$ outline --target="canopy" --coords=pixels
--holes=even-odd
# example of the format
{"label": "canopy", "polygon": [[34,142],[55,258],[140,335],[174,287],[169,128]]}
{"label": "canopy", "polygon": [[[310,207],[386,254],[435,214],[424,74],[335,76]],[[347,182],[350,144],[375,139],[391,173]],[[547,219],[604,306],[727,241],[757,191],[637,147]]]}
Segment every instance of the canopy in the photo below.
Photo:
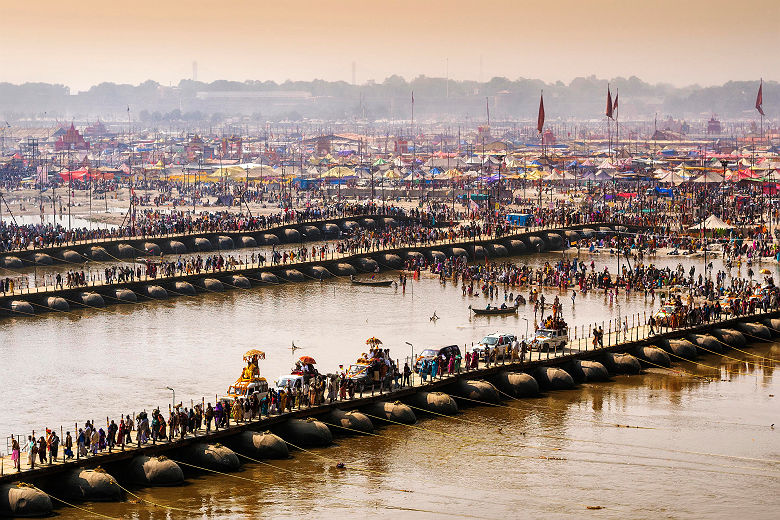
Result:
{"label": "canopy", "polygon": [[81,180],[85,178],[88,172],[86,168],[85,169],[72,171],[63,171],[59,172],[59,174],[63,180],[67,181],[76,180]]}
{"label": "canopy", "polygon": [[216,177],[228,177],[233,180],[246,178],[247,174],[246,170],[238,166],[228,166],[226,167],[218,168],[214,170],[211,174],[211,176]]}
{"label": "canopy", "polygon": [[366,344],[371,345],[377,345],[382,344],[382,342],[379,338],[375,337],[372,337],[366,340]]}
{"label": "canopy", "polygon": [[257,356],[258,359],[265,359],[265,353],[256,349],[251,349],[244,354],[244,360],[247,361],[256,356]]}
{"label": "canopy", "polygon": [[699,230],[703,229],[718,230],[726,230],[733,229],[733,226],[726,223],[716,216],[715,215],[711,215],[706,218],[704,222],[693,226],[689,227],[690,230]]}
{"label": "canopy", "polygon": [[323,174],[323,178],[343,178],[355,176],[355,172],[351,168],[339,166],[330,169]]}
{"label": "canopy", "polygon": [[316,362],[313,357],[309,356],[302,356],[300,359],[301,363],[306,364],[316,364]]}

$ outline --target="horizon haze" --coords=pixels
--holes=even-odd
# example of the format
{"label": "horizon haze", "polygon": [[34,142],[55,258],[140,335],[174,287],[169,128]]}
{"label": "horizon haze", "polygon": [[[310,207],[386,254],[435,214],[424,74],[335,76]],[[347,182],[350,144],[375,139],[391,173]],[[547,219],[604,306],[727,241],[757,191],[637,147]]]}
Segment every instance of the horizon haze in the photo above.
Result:
{"label": "horizon haze", "polygon": [[[345,0],[336,5],[312,0],[281,4],[237,0],[217,10],[205,0],[194,0],[185,4],[139,0],[130,8],[96,0],[83,0],[76,5],[46,0],[34,4],[6,4],[0,26],[0,43],[6,51],[0,57],[4,81],[12,83],[41,82],[64,84],[74,93],[104,82],[139,84],[150,79],[166,86],[193,77],[193,62],[197,62],[197,79],[203,82],[260,80],[281,82],[318,79],[363,84],[398,75],[410,80],[421,75],[459,80],[486,81],[493,77],[538,78],[548,83],[595,75],[600,78],[636,76],[649,83],[681,86],[722,84],[730,80],[780,80],[780,59],[774,51],[780,40],[773,21],[780,15],[780,2],[749,0],[738,4],[723,0],[658,1],[645,3],[593,0],[588,2],[561,0],[553,5],[503,0],[487,0],[478,11],[466,0],[416,2],[405,0],[382,4]],[[746,29],[734,23],[748,15],[750,23]]]}

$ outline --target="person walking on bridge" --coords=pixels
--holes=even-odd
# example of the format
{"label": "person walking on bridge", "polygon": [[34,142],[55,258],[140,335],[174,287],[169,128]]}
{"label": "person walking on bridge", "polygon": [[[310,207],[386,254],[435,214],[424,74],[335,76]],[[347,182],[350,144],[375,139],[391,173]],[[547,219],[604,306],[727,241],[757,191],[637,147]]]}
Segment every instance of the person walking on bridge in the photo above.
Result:
{"label": "person walking on bridge", "polygon": [[209,402],[204,413],[205,422],[206,428],[206,433],[209,434],[211,430],[211,422],[214,417],[214,410],[210,402]]}
{"label": "person walking on bridge", "polygon": [[20,446],[16,438],[12,436],[12,453],[13,469],[19,471],[21,470],[20,465],[20,450],[21,452]]}
{"label": "person walking on bridge", "polygon": [[32,435],[28,435],[28,439],[24,449],[28,452],[28,464],[31,470],[33,470],[35,465],[35,457],[37,450],[37,444],[35,439]]}

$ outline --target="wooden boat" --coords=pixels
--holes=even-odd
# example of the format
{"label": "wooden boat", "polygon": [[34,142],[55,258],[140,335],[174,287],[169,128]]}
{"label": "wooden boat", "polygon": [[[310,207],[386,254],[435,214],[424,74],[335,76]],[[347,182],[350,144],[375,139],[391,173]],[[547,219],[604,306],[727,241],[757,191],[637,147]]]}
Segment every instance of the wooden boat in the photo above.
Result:
{"label": "wooden boat", "polygon": [[392,286],[393,280],[370,280],[372,279],[364,280],[359,280],[353,277],[351,277],[352,284],[357,285],[365,286],[382,287],[387,287]]}
{"label": "wooden boat", "polygon": [[507,315],[517,314],[518,310],[517,306],[511,306],[504,308],[500,308],[480,309],[469,306],[476,316]]}

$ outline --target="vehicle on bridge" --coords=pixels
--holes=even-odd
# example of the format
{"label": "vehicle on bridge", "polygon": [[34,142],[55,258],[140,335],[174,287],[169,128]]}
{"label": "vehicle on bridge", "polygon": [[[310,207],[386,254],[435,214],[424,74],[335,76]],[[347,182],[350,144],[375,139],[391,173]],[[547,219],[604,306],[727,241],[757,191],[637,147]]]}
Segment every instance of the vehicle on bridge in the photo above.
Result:
{"label": "vehicle on bridge", "polygon": [[678,306],[674,304],[664,304],[660,309],[653,314],[657,326],[661,326],[665,327],[674,328],[681,326],[685,321],[687,317],[687,306]]}
{"label": "vehicle on bridge", "polygon": [[372,386],[381,386],[389,388],[395,372],[395,364],[389,353],[389,349],[385,349],[379,346],[383,343],[377,337],[371,337],[366,342],[370,347],[368,353],[363,353],[355,363],[350,365],[346,373],[346,377],[364,388]]}
{"label": "vehicle on bridge", "polygon": [[534,217],[532,214],[508,213],[506,216],[507,223],[511,226],[524,227],[528,227],[533,223]]}
{"label": "vehicle on bridge", "polygon": [[320,375],[315,366],[316,362],[312,356],[302,356],[296,363],[289,374],[280,376],[275,385],[277,390],[286,390],[290,388],[300,387],[301,388],[314,376]]}
{"label": "vehicle on bridge", "polygon": [[481,339],[477,346],[480,359],[485,360],[487,355],[491,355],[496,351],[496,355],[495,359],[503,359],[507,353],[507,349],[511,347],[512,343],[516,340],[516,335],[509,333],[501,333],[497,332],[489,334]]}
{"label": "vehicle on bridge", "polygon": [[259,375],[258,361],[265,358],[265,353],[254,349],[247,352],[244,356],[244,361],[248,364],[242,371],[241,375],[233,385],[229,386],[228,390],[223,398],[233,400],[246,399],[256,395],[259,400],[267,396],[269,388],[267,380]]}
{"label": "vehicle on bridge", "polygon": [[441,359],[443,354],[446,360],[451,356],[462,356],[458,345],[449,345],[447,346],[428,348],[422,351],[417,357],[414,364],[414,371],[419,374],[420,367],[423,361],[430,361],[436,358]]}
{"label": "vehicle on bridge", "polygon": [[564,347],[568,342],[568,328],[565,327],[560,329],[542,328],[537,329],[531,342],[529,348],[532,350],[544,351],[553,350],[557,350]]}

